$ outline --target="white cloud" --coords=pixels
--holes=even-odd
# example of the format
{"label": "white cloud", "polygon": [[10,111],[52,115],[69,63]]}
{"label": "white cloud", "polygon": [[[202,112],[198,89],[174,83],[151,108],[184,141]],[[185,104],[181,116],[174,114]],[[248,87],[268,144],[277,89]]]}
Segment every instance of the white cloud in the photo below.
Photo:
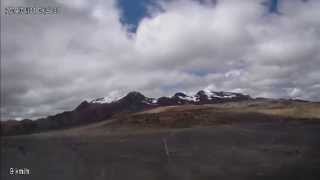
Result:
{"label": "white cloud", "polygon": [[296,88],[289,88],[288,91],[290,97],[293,98],[297,98],[301,95],[302,91],[300,89]]}
{"label": "white cloud", "polygon": [[[171,95],[175,91],[193,92],[208,87],[220,90],[242,92],[255,96],[278,97],[296,97],[320,101],[319,87],[320,47],[320,1],[310,1],[303,3],[298,0],[282,0],[279,8],[282,15],[268,14],[259,1],[253,0],[221,0],[216,3],[178,0],[160,2],[163,11],[150,12],[151,16],[142,20],[135,35],[129,34],[119,21],[121,13],[117,8],[114,1],[92,1],[85,0],[63,1],[57,0],[43,3],[61,7],[61,13],[55,16],[19,16],[1,16],[1,40],[2,50],[1,83],[2,115],[7,118],[22,117],[37,117],[72,109],[83,100],[107,96],[110,92],[138,90],[149,96]],[[15,5],[6,1],[1,1],[2,7]],[[31,1],[20,1],[28,5]]]}

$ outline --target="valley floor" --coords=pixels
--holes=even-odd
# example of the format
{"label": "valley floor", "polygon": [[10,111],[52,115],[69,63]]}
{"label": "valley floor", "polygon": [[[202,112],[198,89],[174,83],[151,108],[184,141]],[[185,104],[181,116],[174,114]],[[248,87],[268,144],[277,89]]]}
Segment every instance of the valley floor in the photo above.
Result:
{"label": "valley floor", "polygon": [[[239,179],[248,180],[253,179],[292,180],[296,179],[311,180],[320,180],[320,123],[251,123],[227,124],[208,127],[197,127],[186,129],[171,129],[136,133],[127,133],[110,135],[110,133],[98,133],[94,135],[85,134],[86,130],[89,134],[91,128],[96,128],[105,125],[106,121],[99,124],[71,130],[12,137],[1,137],[1,180],[21,179],[44,180],[100,180],[171,180],[192,180],[196,179],[205,180],[222,179],[226,180]],[[9,168],[29,168],[31,175],[10,175]],[[78,134],[77,130],[83,132]]]}

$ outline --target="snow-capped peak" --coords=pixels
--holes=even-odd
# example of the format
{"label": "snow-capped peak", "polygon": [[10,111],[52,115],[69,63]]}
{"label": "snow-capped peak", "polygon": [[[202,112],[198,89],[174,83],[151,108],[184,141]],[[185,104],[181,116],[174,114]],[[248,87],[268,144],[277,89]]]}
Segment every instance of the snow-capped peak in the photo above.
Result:
{"label": "snow-capped peak", "polygon": [[211,97],[216,97],[216,93],[210,90],[206,89],[204,89],[204,93],[208,98],[210,100],[213,98]]}
{"label": "snow-capped peak", "polygon": [[207,95],[209,99],[216,98],[233,98],[237,96],[236,94],[229,92],[216,92],[208,90],[206,90],[204,91],[206,95]]}
{"label": "snow-capped peak", "polygon": [[183,93],[177,93],[173,96],[177,97],[182,100],[188,101],[195,102],[199,101],[199,98],[195,96],[193,96],[187,95]]}
{"label": "snow-capped peak", "polygon": [[91,103],[99,103],[97,104],[111,103],[117,101],[125,96],[126,95],[118,91],[113,91],[111,92],[110,92],[108,96],[99,98],[97,98],[91,101]]}
{"label": "snow-capped peak", "polygon": [[205,103],[209,103],[208,100],[212,103],[217,102],[222,102],[223,100],[230,101],[228,100],[238,99],[236,100],[250,98],[249,96],[238,93],[219,91],[213,91],[209,89],[205,89],[198,92],[194,95],[189,95],[179,92],[175,94],[176,95],[170,97],[152,98],[146,97],[140,93],[138,92],[131,92],[126,95],[123,93],[118,92],[120,91],[115,91],[111,92],[108,96],[92,100],[90,103],[95,103],[102,104],[115,102],[121,100],[131,102],[142,103],[150,105],[169,104],[176,104],[174,103],[182,104]]}

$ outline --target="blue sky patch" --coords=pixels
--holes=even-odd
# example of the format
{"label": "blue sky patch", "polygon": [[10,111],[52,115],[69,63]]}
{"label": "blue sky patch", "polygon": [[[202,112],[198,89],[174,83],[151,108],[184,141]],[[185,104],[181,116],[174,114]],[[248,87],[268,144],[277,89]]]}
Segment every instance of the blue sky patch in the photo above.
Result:
{"label": "blue sky patch", "polygon": [[[120,19],[121,23],[126,26],[127,26],[129,31],[135,33],[140,22],[144,17],[148,16],[148,12],[147,7],[149,6],[156,5],[158,1],[162,1],[160,0],[117,0],[117,6],[118,6],[120,10],[122,15]],[[279,9],[279,4],[282,0],[266,0],[262,3],[267,7],[268,12],[273,13],[280,14]],[[300,1],[306,2],[309,0],[302,0]],[[204,0],[198,0],[200,3]]]}
{"label": "blue sky patch", "polygon": [[152,5],[156,3],[157,0],[134,0],[136,1],[130,0],[119,0],[117,1],[117,5],[120,9],[122,14],[121,20],[120,18],[121,23],[129,27],[129,31],[134,32],[136,32],[136,30],[142,18],[146,17],[148,15],[147,8],[147,7]]}
{"label": "blue sky patch", "polygon": [[[117,0],[117,5],[121,11],[122,16],[120,20],[122,24],[127,26],[129,31],[132,32],[136,32],[138,26],[140,21],[145,17],[148,16],[147,7],[153,5],[154,5],[160,0],[134,0],[136,1],[130,0]],[[269,12],[275,13],[279,13],[278,6],[280,0],[269,0],[267,1],[266,1],[265,5],[267,5]],[[201,3],[201,0],[198,1]]]}

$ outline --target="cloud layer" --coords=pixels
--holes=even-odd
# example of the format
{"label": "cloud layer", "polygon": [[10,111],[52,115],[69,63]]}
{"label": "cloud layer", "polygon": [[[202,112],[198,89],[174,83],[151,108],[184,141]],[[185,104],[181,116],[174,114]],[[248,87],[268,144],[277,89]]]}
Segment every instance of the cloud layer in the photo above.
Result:
{"label": "cloud layer", "polygon": [[[40,6],[58,6],[60,11],[57,15],[43,16],[1,16],[1,114],[3,119],[12,118],[34,118],[72,109],[83,100],[104,96],[117,91],[125,92],[131,90],[141,91],[149,96],[169,95],[176,91],[192,92],[208,87],[212,89],[247,93],[253,96],[297,98],[320,101],[320,19],[320,1],[282,0],[279,5],[279,14],[269,13],[260,1],[246,0],[194,1],[159,1],[157,6],[148,7],[149,16],[142,19],[135,34],[128,31],[128,27],[120,23],[121,13],[115,2],[109,1],[70,0],[70,1],[54,0],[56,1],[42,1]],[[39,5],[40,1],[9,1],[1,0],[2,7]]]}

